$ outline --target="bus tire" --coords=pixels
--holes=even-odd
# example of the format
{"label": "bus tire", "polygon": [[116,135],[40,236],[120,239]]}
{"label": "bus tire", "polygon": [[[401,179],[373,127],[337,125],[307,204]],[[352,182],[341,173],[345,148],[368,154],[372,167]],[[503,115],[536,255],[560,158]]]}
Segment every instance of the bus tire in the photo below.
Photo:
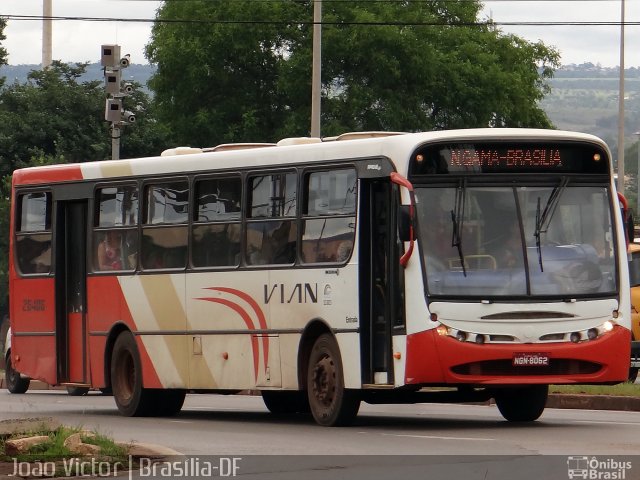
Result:
{"label": "bus tire", "polygon": [[131,332],[125,331],[118,336],[114,345],[111,364],[111,384],[114,398],[119,411],[126,416],[148,416],[153,414],[153,401],[150,389],[143,388],[141,361],[135,340]]}
{"label": "bus tire", "polygon": [[285,414],[310,413],[308,397],[305,391],[279,391],[263,390],[261,392],[262,398],[267,409],[274,414]]}
{"label": "bus tire", "polygon": [[83,387],[67,386],[66,389],[68,395],[73,396],[83,396],[89,393],[89,387]]}
{"label": "bus tire", "polygon": [[508,388],[497,390],[494,397],[497,406],[500,412],[505,419],[511,422],[529,422],[537,420],[542,414],[545,408],[548,395],[548,385],[536,385],[512,388]]}
{"label": "bus tire", "polygon": [[633,383],[637,380],[638,375],[639,371],[639,368],[635,367],[631,367],[629,370],[628,378],[628,382]]}
{"label": "bus tire", "polygon": [[360,398],[357,392],[345,388],[343,370],[339,348],[334,338],[328,334],[322,334],[316,341],[311,351],[308,364],[307,379],[307,391],[310,410],[316,422],[322,426],[341,426],[350,424],[354,421],[360,407]]}
{"label": "bus tire", "polygon": [[153,414],[155,416],[174,416],[181,411],[186,395],[186,390],[182,389],[168,389],[166,390],[152,390],[155,403]]}
{"label": "bus tire", "polygon": [[25,393],[28,389],[30,384],[30,379],[26,377],[22,377],[20,373],[16,370],[13,367],[10,354],[8,354],[6,359],[5,376],[6,387],[9,392],[13,394],[21,394]]}

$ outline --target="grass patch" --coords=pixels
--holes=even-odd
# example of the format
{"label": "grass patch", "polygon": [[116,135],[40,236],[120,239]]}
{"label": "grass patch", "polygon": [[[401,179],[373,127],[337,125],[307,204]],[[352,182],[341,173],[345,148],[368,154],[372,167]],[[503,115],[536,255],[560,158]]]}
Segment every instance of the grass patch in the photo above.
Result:
{"label": "grass patch", "polygon": [[[80,432],[82,442],[99,446],[102,450],[93,457],[102,461],[115,462],[123,462],[128,461],[128,454],[127,449],[117,444],[108,437],[95,432],[83,435],[81,429],[62,426],[53,431],[36,431],[26,434],[12,435],[8,437],[0,437],[0,461],[11,462],[15,459],[19,462],[30,462],[36,459],[54,461],[78,457],[78,454],[73,452],[64,445],[66,439],[72,435]],[[12,456],[7,455],[5,447],[8,440],[33,437],[34,436],[46,436],[50,438],[42,444],[32,446],[27,452]]]}
{"label": "grass patch", "polygon": [[623,396],[640,397],[640,385],[627,382],[612,386],[596,385],[554,385],[550,386],[550,393],[567,394],[607,395],[616,396]]}

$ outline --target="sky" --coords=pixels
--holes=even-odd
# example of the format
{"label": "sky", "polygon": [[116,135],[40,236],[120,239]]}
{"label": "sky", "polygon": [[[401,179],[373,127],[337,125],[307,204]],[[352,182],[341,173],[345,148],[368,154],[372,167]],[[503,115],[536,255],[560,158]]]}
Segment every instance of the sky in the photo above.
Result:
{"label": "sky", "polygon": [[[53,59],[69,62],[100,61],[100,46],[104,44],[120,44],[123,54],[130,53],[132,63],[147,63],[143,53],[145,44],[149,42],[151,23],[70,21],[66,20],[53,22]],[[607,67],[617,66],[620,62],[620,26],[589,25],[519,26],[504,25],[499,27],[505,32],[514,33],[530,41],[541,41],[560,50],[562,65],[590,62]],[[492,18],[496,22],[618,22],[621,18],[621,0],[485,0],[483,16]],[[154,19],[155,11],[162,2],[152,0],[52,0],[54,16],[142,19]],[[9,52],[9,64],[40,64],[42,57],[42,22],[38,20],[24,20],[10,19],[4,33],[7,38],[1,43]],[[625,67],[640,66],[640,0],[625,0]],[[42,0],[0,0],[0,16],[13,15],[42,15],[43,7]]]}

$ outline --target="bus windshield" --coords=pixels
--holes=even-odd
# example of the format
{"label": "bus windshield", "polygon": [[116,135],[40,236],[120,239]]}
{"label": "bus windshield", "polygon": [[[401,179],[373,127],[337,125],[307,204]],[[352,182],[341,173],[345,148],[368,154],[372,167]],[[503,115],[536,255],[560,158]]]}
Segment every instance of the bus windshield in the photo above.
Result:
{"label": "bus windshield", "polygon": [[613,232],[608,189],[603,186],[569,184],[566,179],[554,185],[508,186],[467,186],[463,183],[444,187],[416,187],[419,236],[426,272],[428,294],[435,296],[476,297],[555,297],[570,298],[589,295],[610,295],[616,291],[616,268]]}

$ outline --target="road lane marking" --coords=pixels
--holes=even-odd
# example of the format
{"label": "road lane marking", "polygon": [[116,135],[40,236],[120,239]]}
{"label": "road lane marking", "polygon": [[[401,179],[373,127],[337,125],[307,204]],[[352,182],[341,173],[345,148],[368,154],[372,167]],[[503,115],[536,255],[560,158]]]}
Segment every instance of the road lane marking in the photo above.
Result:
{"label": "road lane marking", "polygon": [[590,421],[574,420],[571,422],[575,423],[596,424],[617,425],[625,425],[636,426],[640,426],[640,422],[621,422],[599,421]]}
{"label": "road lane marking", "polygon": [[173,423],[177,423],[190,424],[195,423],[191,421],[181,420],[169,420],[169,422]]}
{"label": "road lane marking", "polygon": [[430,439],[443,440],[466,441],[496,441],[492,438],[472,437],[456,437],[438,436],[422,435],[400,434],[395,434],[383,433],[380,435],[387,436],[403,437],[412,438]]}

